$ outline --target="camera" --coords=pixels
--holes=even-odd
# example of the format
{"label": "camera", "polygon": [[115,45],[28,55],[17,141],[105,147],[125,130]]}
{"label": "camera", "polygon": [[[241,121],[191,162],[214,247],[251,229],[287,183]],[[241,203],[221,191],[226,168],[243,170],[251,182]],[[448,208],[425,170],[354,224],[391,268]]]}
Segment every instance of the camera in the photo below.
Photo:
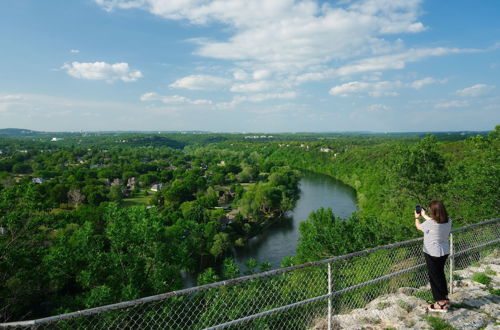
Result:
{"label": "camera", "polygon": [[415,210],[417,214],[421,214],[422,207],[420,205],[416,205]]}

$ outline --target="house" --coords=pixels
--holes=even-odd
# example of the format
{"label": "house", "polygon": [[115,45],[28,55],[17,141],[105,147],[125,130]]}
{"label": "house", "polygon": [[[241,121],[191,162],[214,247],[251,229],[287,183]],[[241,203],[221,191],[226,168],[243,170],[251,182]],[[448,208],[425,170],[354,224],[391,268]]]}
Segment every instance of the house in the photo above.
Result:
{"label": "house", "polygon": [[164,184],[160,183],[156,184],[153,184],[150,189],[151,191],[155,191],[156,192],[161,190],[164,186]]}
{"label": "house", "polygon": [[230,224],[235,218],[238,213],[239,215],[240,210],[238,209],[233,209],[233,210],[226,214],[226,217],[229,221]]}
{"label": "house", "polygon": [[322,148],[321,147],[320,152],[330,152],[333,151],[329,148]]}
{"label": "house", "polygon": [[37,184],[41,184],[47,181],[47,180],[42,178],[36,177],[32,179],[32,183]]}
{"label": "house", "polygon": [[239,209],[234,209],[225,215],[221,217],[220,222],[221,220],[221,229],[223,230],[229,225],[233,222],[237,214],[239,214]]}
{"label": "house", "polygon": [[218,195],[219,199],[218,200],[219,204],[226,204],[230,202],[234,199],[235,195],[235,192],[229,191],[218,191]]}
{"label": "house", "polygon": [[132,190],[135,189],[136,183],[137,185],[137,181],[136,177],[130,177],[127,181],[127,188]]}
{"label": "house", "polygon": [[111,182],[111,186],[121,186],[122,184],[122,180],[118,178],[116,178]]}

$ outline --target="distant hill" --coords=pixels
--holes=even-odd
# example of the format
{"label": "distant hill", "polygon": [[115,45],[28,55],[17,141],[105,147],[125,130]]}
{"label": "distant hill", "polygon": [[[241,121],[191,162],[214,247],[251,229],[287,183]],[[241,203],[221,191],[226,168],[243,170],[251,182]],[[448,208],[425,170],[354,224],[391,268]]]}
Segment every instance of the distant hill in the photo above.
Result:
{"label": "distant hill", "polygon": [[43,132],[25,129],[13,128],[7,128],[3,129],[0,129],[0,136],[24,136],[35,135],[46,134]]}
{"label": "distant hill", "polygon": [[133,137],[128,140],[128,145],[145,146],[164,147],[168,147],[178,149],[183,149],[186,144],[175,140],[160,136],[141,136],[137,137]]}

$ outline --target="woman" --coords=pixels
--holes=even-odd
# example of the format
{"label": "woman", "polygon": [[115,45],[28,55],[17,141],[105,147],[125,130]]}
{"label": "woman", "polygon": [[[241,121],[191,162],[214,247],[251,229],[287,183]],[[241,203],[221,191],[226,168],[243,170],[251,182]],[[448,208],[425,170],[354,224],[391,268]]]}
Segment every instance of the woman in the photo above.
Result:
{"label": "woman", "polygon": [[[423,249],[428,271],[433,298],[436,302],[427,307],[432,311],[446,312],[449,304],[448,293],[444,270],[444,266],[450,250],[449,243],[449,235],[451,228],[451,221],[448,217],[445,207],[442,201],[433,200],[429,206],[430,216],[427,215],[425,209],[422,208],[420,214],[415,211],[415,225],[417,229],[423,231],[424,235],[424,244]],[[424,223],[420,223],[419,218],[421,217],[425,219]]]}

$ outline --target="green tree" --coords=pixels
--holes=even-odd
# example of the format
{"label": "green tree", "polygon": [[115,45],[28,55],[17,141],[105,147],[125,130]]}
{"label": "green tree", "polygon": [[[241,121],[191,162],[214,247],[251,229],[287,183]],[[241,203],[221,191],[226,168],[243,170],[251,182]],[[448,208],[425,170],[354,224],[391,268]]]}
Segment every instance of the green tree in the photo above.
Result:
{"label": "green tree", "polygon": [[434,136],[429,135],[415,144],[409,147],[401,147],[393,163],[393,169],[400,186],[406,194],[413,197],[417,202],[424,203],[435,197],[439,196],[443,189],[443,185],[449,181],[449,174],[445,165],[445,160],[438,148],[437,141]]}

